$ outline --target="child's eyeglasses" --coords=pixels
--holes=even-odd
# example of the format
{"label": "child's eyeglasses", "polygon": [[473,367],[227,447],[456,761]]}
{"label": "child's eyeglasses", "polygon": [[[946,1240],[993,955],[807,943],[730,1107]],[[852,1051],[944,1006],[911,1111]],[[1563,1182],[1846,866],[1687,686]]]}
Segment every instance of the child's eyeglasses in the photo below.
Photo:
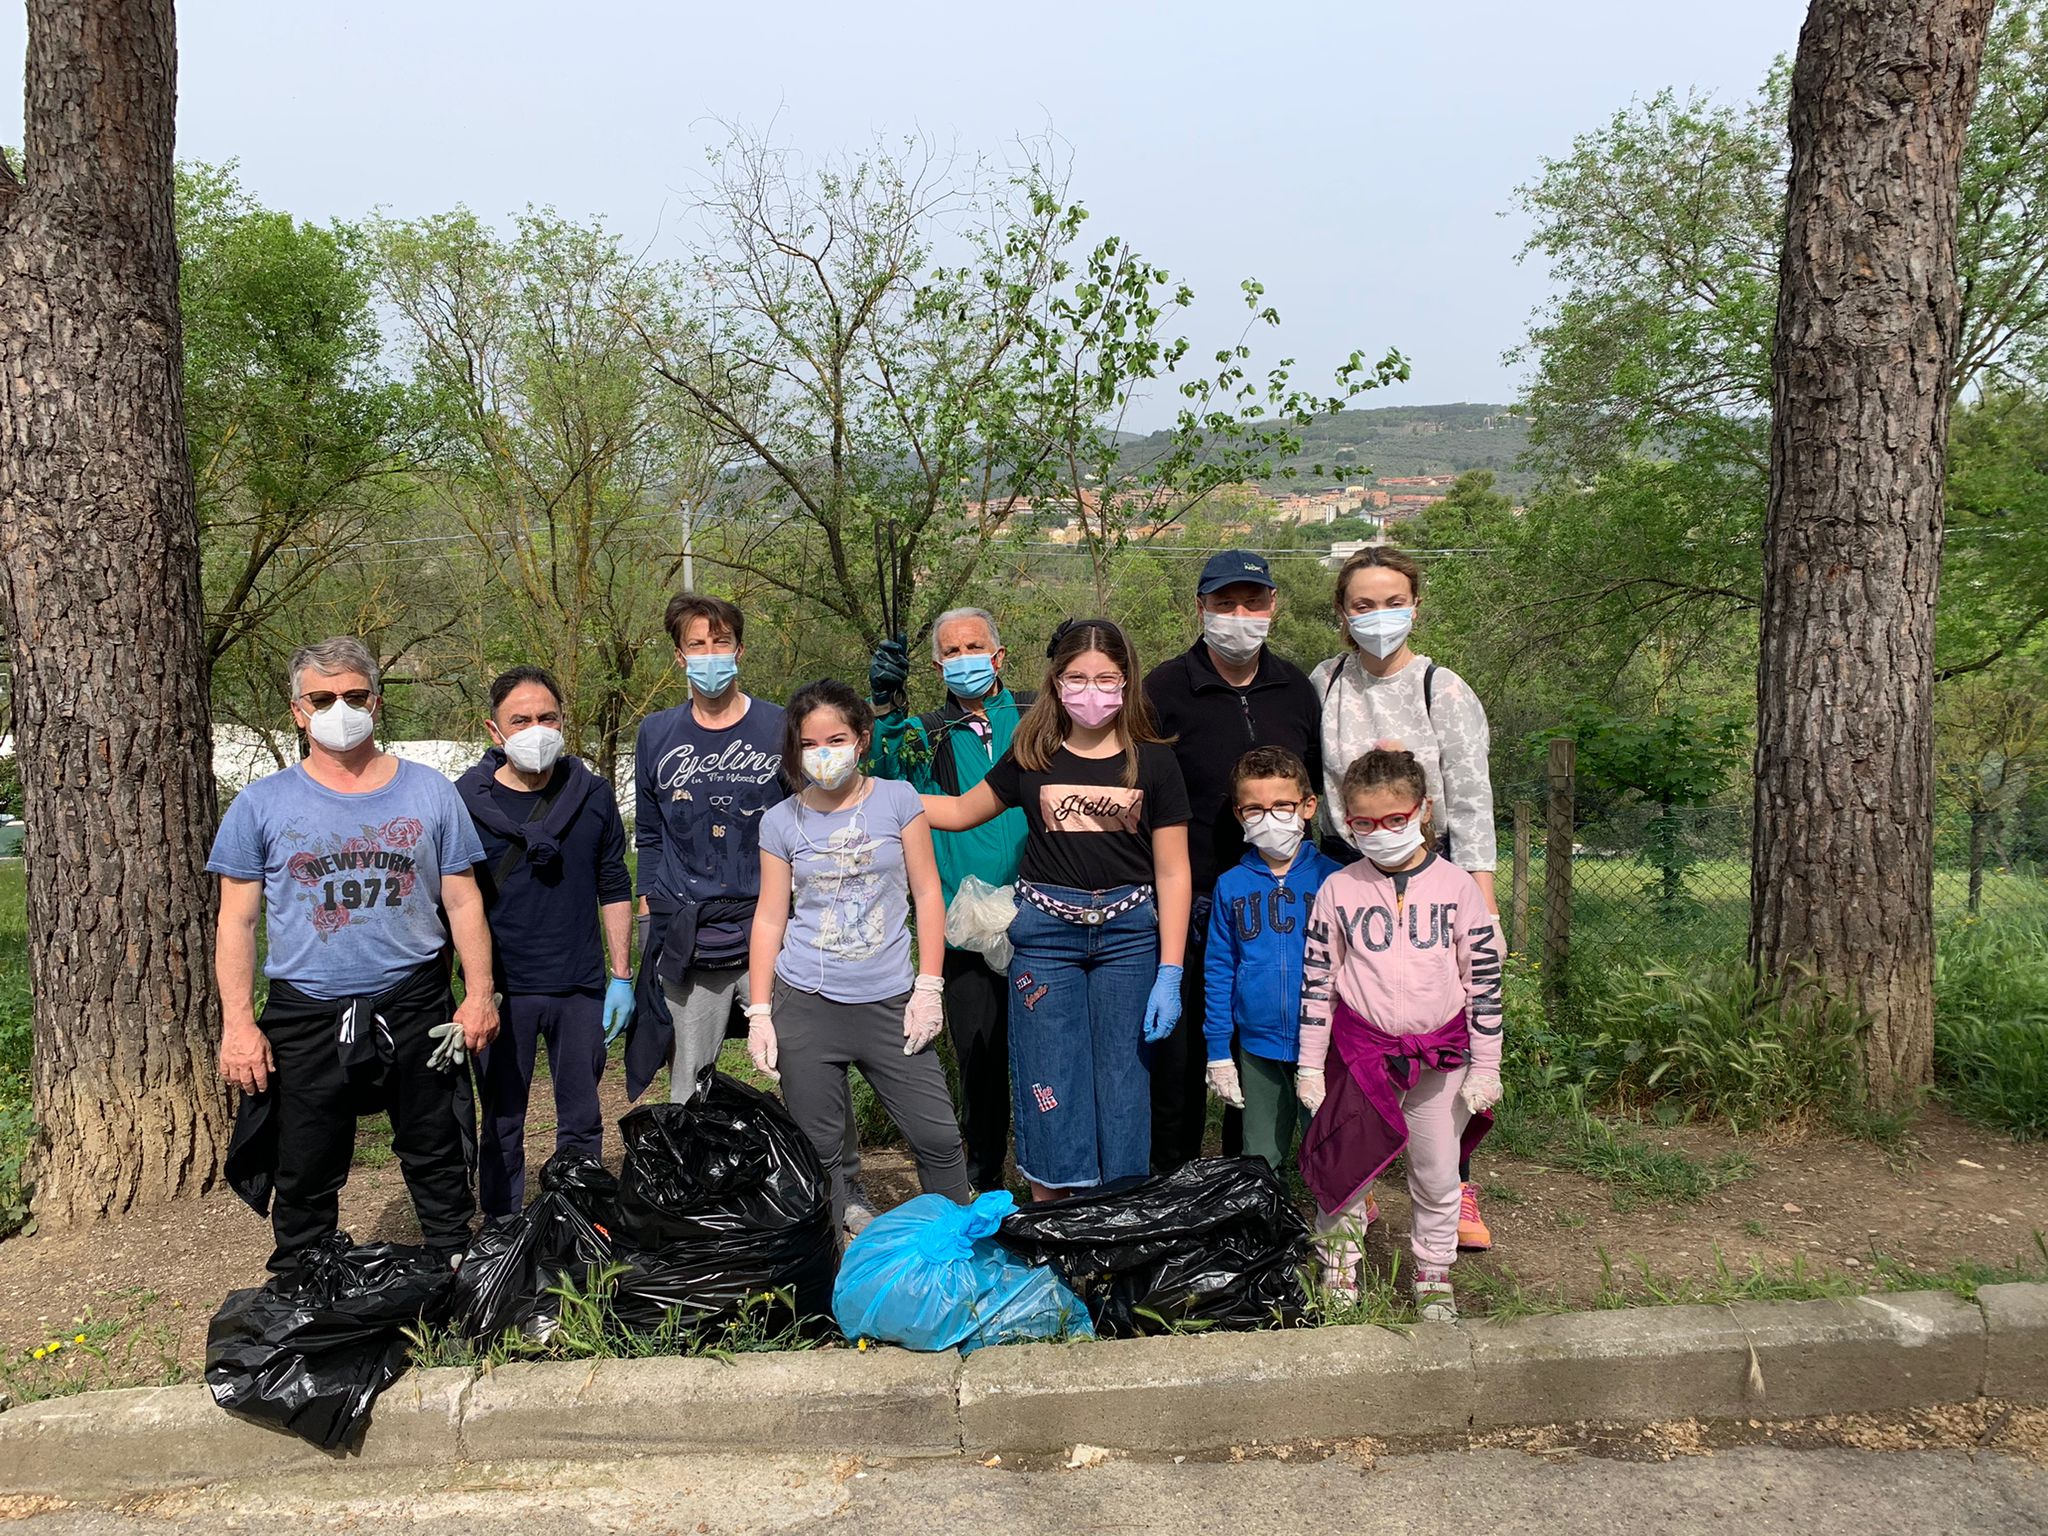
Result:
{"label": "child's eyeglasses", "polygon": [[1267,806],[1240,806],[1235,809],[1241,822],[1248,827],[1260,824],[1271,814],[1287,818],[1297,817],[1301,809],[1301,802],[1280,802]]}
{"label": "child's eyeglasses", "polygon": [[1395,832],[1403,831],[1421,809],[1424,802],[1420,800],[1408,810],[1379,817],[1363,816],[1346,817],[1346,826],[1354,833],[1364,834],[1379,829]]}

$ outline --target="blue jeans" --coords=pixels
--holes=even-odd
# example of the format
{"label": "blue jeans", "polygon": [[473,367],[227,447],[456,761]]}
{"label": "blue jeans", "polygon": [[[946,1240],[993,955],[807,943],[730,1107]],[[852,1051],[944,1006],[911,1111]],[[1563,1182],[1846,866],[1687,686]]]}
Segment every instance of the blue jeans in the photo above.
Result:
{"label": "blue jeans", "polygon": [[[1018,1172],[1033,1182],[1054,1189],[1086,1188],[1149,1173],[1151,1124],[1150,1080],[1142,1042],[1143,1011],[1158,970],[1158,913],[1151,900],[1096,925],[1071,923],[1021,901],[1008,933],[1015,953],[1009,971],[1009,1047]],[[1128,893],[1129,886],[1098,893],[1043,885],[1048,896],[1098,910]]]}

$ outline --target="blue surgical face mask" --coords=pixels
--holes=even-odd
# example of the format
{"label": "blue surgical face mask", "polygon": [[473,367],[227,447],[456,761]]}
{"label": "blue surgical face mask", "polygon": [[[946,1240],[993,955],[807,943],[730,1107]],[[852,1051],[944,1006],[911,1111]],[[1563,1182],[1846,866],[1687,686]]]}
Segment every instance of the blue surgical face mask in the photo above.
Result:
{"label": "blue surgical face mask", "polygon": [[997,678],[992,656],[984,653],[970,653],[947,658],[941,664],[942,677],[948,690],[953,696],[965,700],[979,699],[994,690]]}
{"label": "blue surgical face mask", "polygon": [[1411,607],[1379,610],[1352,615],[1346,623],[1352,637],[1362,648],[1383,659],[1396,653],[1407,640],[1412,629],[1415,610]]}
{"label": "blue surgical face mask", "polygon": [[686,672],[693,691],[709,696],[720,696],[734,684],[739,670],[737,657],[729,652],[687,656],[685,663]]}

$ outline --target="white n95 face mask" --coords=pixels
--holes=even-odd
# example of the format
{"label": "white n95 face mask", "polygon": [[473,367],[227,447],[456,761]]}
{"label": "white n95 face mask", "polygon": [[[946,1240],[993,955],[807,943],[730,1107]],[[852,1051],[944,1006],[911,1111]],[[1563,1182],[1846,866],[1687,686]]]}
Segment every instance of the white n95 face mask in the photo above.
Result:
{"label": "white n95 face mask", "polygon": [[339,753],[349,751],[367,740],[374,732],[375,718],[372,710],[352,708],[342,697],[336,697],[329,707],[311,714],[307,730],[312,740],[331,751]]}
{"label": "white n95 face mask", "polygon": [[560,757],[564,748],[564,735],[559,729],[536,725],[517,732],[505,739],[504,748],[507,758],[515,768],[527,773],[540,773],[551,769]]}

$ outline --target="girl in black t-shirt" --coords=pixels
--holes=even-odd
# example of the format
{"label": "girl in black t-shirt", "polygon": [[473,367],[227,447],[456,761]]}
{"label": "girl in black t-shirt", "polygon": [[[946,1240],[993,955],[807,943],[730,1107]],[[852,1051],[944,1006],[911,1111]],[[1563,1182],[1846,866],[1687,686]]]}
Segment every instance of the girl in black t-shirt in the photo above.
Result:
{"label": "girl in black t-shirt", "polygon": [[1188,803],[1178,763],[1158,735],[1138,681],[1143,675],[1131,644],[1115,623],[1095,619],[1063,623],[1052,637],[1047,683],[1016,728],[1010,750],[974,789],[959,797],[923,797],[934,830],[966,831],[1015,806],[1027,821],[1009,975],[1010,1054],[1018,1168],[1040,1200],[1150,1171],[1150,1093],[1145,1044],[1165,1038],[1179,1020],[1182,964],[1191,898],[1187,845]]}

